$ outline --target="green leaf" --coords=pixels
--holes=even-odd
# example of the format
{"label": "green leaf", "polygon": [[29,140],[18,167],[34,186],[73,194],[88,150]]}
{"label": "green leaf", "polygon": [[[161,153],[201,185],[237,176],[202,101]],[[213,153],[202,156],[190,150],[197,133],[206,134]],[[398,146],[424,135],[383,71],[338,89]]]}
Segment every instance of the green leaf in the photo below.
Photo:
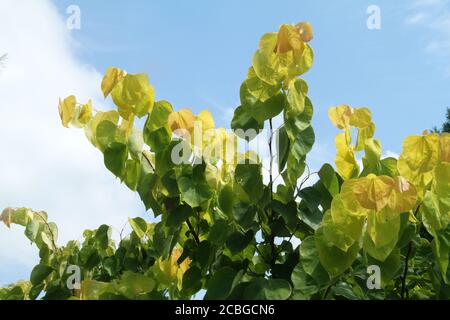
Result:
{"label": "green leaf", "polygon": [[[321,264],[332,278],[334,278],[341,274],[349,268],[355,260],[360,249],[359,241],[355,241],[355,240],[338,229],[334,224],[329,221],[331,218],[331,214],[329,210],[325,215],[321,226],[317,230],[315,236],[316,247]],[[344,246],[340,243],[339,247],[334,244],[338,240],[342,241],[345,240],[345,246],[346,250],[343,250]]]}
{"label": "green leaf", "polygon": [[282,216],[287,226],[292,229],[296,228],[296,227],[300,221],[299,220],[297,216],[297,206],[296,202],[292,201],[285,204],[279,201],[275,200],[272,203],[272,208],[274,211]]}
{"label": "green leaf", "polygon": [[244,299],[249,300],[286,300],[290,297],[292,292],[290,284],[286,280],[282,279],[271,279],[257,278],[252,280],[249,285],[245,288],[244,295]]}
{"label": "green leaf", "polygon": [[230,183],[225,185],[220,189],[220,191],[218,195],[218,201],[219,207],[227,216],[231,217],[231,216],[233,212],[234,199],[234,194],[233,189],[231,184]]}
{"label": "green leaf", "polygon": [[380,175],[384,175],[392,177],[399,176],[399,173],[397,167],[397,159],[390,157],[383,159],[380,162],[380,167],[381,165],[380,171]]}
{"label": "green leaf", "polygon": [[151,150],[155,152],[158,152],[162,150],[167,147],[170,143],[172,138],[170,129],[167,127],[163,127],[151,132],[147,132],[145,136],[145,141],[148,146],[150,146]]}
{"label": "green leaf", "polygon": [[25,234],[28,239],[32,242],[35,242],[37,237],[40,225],[37,219],[32,219],[27,225],[25,230]]}
{"label": "green leaf", "polygon": [[158,191],[157,187],[158,183],[158,175],[150,173],[145,175],[141,174],[141,176],[137,188],[140,197],[145,206],[146,210],[152,209],[155,216],[160,215],[163,211],[160,203],[156,200],[154,192]]}
{"label": "green leaf", "polygon": [[194,168],[188,165],[185,165],[181,167],[181,169],[176,171],[177,173],[177,181],[178,187],[181,193],[181,199],[193,208],[199,207],[207,201],[209,200],[212,195],[210,187],[205,178],[204,172],[205,166],[201,165],[194,167]]}
{"label": "green leaf", "polygon": [[95,138],[97,142],[98,146],[100,150],[104,150],[113,143],[116,142],[116,132],[118,128],[116,124],[108,120],[102,120],[98,125],[96,129],[96,134]]}
{"label": "green leaf", "polygon": [[237,231],[229,235],[228,239],[226,243],[227,246],[230,250],[233,255],[235,255],[243,251],[251,242],[254,238],[254,235],[253,230],[249,230],[244,234],[240,232]]}
{"label": "green leaf", "polygon": [[169,115],[173,112],[172,106],[166,101],[159,101],[155,103],[155,104],[145,123],[143,135],[145,143],[150,146],[151,149],[156,152],[163,150],[170,143],[172,135],[169,127],[168,126],[168,119]]}
{"label": "green leaf", "polygon": [[150,132],[153,132],[167,125],[169,115],[173,112],[173,108],[171,104],[166,101],[162,100],[155,103],[153,108],[151,112],[148,116],[144,128],[144,135]]}
{"label": "green leaf", "polygon": [[53,268],[47,265],[43,264],[37,264],[33,269],[30,276],[30,280],[33,286],[36,286],[40,284],[54,271]]}
{"label": "green leaf", "polygon": [[435,237],[431,243],[432,249],[434,255],[439,269],[441,273],[443,279],[446,284],[450,284],[449,270],[450,250],[450,224],[446,229],[437,231],[434,233]]}
{"label": "green leaf", "polygon": [[138,217],[131,219],[130,217],[128,220],[130,225],[132,229],[136,234],[138,237],[142,239],[146,233],[147,231],[147,222],[143,219],[139,217]]}
{"label": "green leaf", "polygon": [[238,106],[235,110],[233,118],[231,123],[231,127],[234,131],[237,136],[248,141],[253,140],[260,132],[264,128],[264,124],[257,121],[251,114],[247,109],[242,106]]}
{"label": "green leaf", "polygon": [[29,296],[30,300],[36,300],[42,291],[45,287],[45,285],[46,284],[42,283],[41,284],[34,286],[30,289]]}
{"label": "green leaf", "polygon": [[280,93],[273,96],[263,101],[251,94],[248,90],[247,84],[245,81],[242,85],[240,90],[241,102],[243,108],[246,109],[249,114],[253,118],[259,123],[263,123],[267,120],[275,117],[282,112],[285,105],[285,98],[284,94]]}
{"label": "green leaf", "polygon": [[344,282],[340,282],[331,288],[331,295],[335,296],[336,297],[342,297],[348,300],[361,300],[361,296],[356,295],[353,289],[348,283]]}
{"label": "green leaf", "polygon": [[284,123],[288,136],[291,141],[295,141],[299,134],[311,126],[311,122],[313,114],[313,108],[311,100],[306,96],[305,101],[304,111],[300,114],[294,116],[285,112],[284,115]]}
{"label": "green leaf", "polygon": [[269,279],[266,284],[265,287],[265,295],[268,301],[269,300],[287,300],[291,295],[291,288],[290,283],[283,279]]}
{"label": "green leaf", "polygon": [[193,215],[193,210],[190,206],[186,205],[181,205],[171,212],[169,212],[167,217],[166,224],[169,227],[179,227],[184,222],[192,215]]}
{"label": "green leaf", "polygon": [[[117,126],[119,119],[119,113],[114,110],[110,110],[112,111],[104,112],[98,111],[90,122],[85,128],[85,133],[90,142],[96,147],[100,149],[100,150],[104,150],[104,147],[107,143],[107,141],[100,141],[102,142],[97,141],[97,131],[99,124],[104,121],[108,121]],[[106,139],[105,136],[105,132],[102,132],[99,136]],[[110,139],[110,137],[107,138]]]}
{"label": "green leaf", "polygon": [[143,135],[142,131],[138,130],[134,127],[129,136],[127,142],[127,146],[132,157],[137,160],[141,159],[143,148],[144,141],[143,140]]}
{"label": "green leaf", "polygon": [[202,276],[201,271],[198,267],[194,266],[187,270],[183,276],[182,284],[183,290],[187,290],[192,292],[196,292],[200,290],[202,286]]}
{"label": "green leaf", "polygon": [[237,164],[235,171],[235,179],[238,185],[242,188],[249,198],[252,203],[256,204],[261,198],[263,194],[263,182],[261,172],[261,164]]}
{"label": "green leaf", "polygon": [[302,263],[298,263],[294,269],[291,276],[291,280],[293,284],[293,293],[292,298],[295,300],[310,300],[314,295],[318,293],[320,289],[316,281],[309,275],[305,272],[303,268]]}
{"label": "green leaf", "polygon": [[300,249],[300,262],[302,265],[304,271],[315,280],[317,284],[322,285],[327,284],[330,280],[328,275],[326,271],[320,263],[319,256],[317,249],[316,244],[314,237],[308,237],[301,242]]}
{"label": "green leaf", "polygon": [[304,172],[306,167],[306,157],[297,158],[290,150],[287,157],[287,169],[284,173],[283,177],[288,187],[290,187],[294,188],[297,186],[297,182]]}
{"label": "green leaf", "polygon": [[230,225],[228,221],[224,220],[216,220],[212,226],[211,227],[208,239],[211,243],[216,245],[218,246],[222,246],[228,238],[229,235],[231,231]]}
{"label": "green leaf", "polygon": [[318,175],[319,175],[321,183],[323,184],[330,194],[330,195],[334,197],[335,195],[339,193],[339,184],[337,176],[333,168],[330,164],[325,164],[319,171]]}
{"label": "green leaf", "polygon": [[380,261],[375,259],[368,255],[368,265],[375,265],[380,267],[381,275],[381,284],[383,288],[387,286],[392,279],[397,276],[401,268],[401,260],[400,251],[397,247],[389,256],[385,261]]}
{"label": "green leaf", "polygon": [[300,159],[307,155],[309,151],[311,151],[312,148],[315,141],[315,135],[312,126],[310,126],[298,135],[298,137],[293,141],[292,142],[291,147],[291,151],[294,156],[298,159]]}
{"label": "green leaf", "polygon": [[242,276],[242,272],[238,272],[230,267],[225,267],[215,272],[207,284],[207,291],[205,295],[205,300],[223,300],[227,298]]}
{"label": "green leaf", "polygon": [[121,294],[130,299],[134,299],[138,298],[142,294],[151,292],[155,288],[156,282],[151,278],[141,274],[129,271],[125,271],[120,280],[114,283],[115,289]]}
{"label": "green leaf", "polygon": [[97,230],[95,234],[95,238],[100,248],[104,250],[104,249],[108,248],[111,236],[112,231],[111,227],[110,227],[106,225],[101,225]]}
{"label": "green leaf", "polygon": [[141,165],[139,161],[132,159],[127,159],[125,165],[125,170],[123,179],[125,183],[131,190],[135,191],[137,187],[139,181],[141,170]]}
{"label": "green leaf", "polygon": [[104,154],[104,162],[106,167],[117,177],[122,179],[124,174],[126,161],[128,158],[128,149],[125,144],[113,142],[105,149]]}
{"label": "green leaf", "polygon": [[363,247],[366,252],[374,258],[382,262],[386,260],[394,249],[398,241],[399,237],[400,226],[401,220],[399,215],[389,220],[383,218],[383,212],[376,213],[373,211],[369,211],[367,219],[367,230],[363,238]]}
{"label": "green leaf", "polygon": [[286,110],[286,117],[291,118],[296,117],[304,112],[305,108],[305,103],[306,95],[308,91],[308,86],[303,79],[297,79],[289,84],[289,91],[287,97],[288,104]]}

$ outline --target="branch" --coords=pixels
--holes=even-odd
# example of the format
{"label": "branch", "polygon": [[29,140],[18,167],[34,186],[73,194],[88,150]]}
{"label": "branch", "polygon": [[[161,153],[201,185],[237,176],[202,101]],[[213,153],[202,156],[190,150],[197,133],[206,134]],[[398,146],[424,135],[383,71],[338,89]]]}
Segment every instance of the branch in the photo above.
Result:
{"label": "branch", "polygon": [[322,300],[326,300],[329,293],[332,287],[331,283],[326,289],[326,290],[323,296],[322,295]]}
{"label": "branch", "polygon": [[277,259],[279,255],[279,254],[284,250],[287,244],[287,243],[291,242],[292,239],[295,234],[298,230],[300,226],[300,222],[299,222],[296,227],[294,231],[291,234],[288,240],[280,249],[277,254]]}
{"label": "branch", "polygon": [[39,212],[35,212],[36,215],[44,222],[47,227],[49,231],[51,236],[51,240],[55,250],[55,252],[58,248],[56,244],[54,235],[52,229],[50,227],[49,223],[47,221]]}
{"label": "branch", "polygon": [[408,265],[410,256],[412,249],[412,241],[410,241],[408,245],[408,250],[405,259],[405,263],[403,275],[402,280],[401,296],[403,300],[405,297],[405,291],[407,296],[408,296],[408,291],[406,287],[406,281],[408,269]]}
{"label": "branch", "polygon": [[187,224],[191,233],[192,234],[197,245],[201,244],[200,243],[200,240],[191,223],[188,218],[186,221]]}
{"label": "branch", "polygon": [[[270,166],[270,173],[269,171],[270,177],[269,185],[270,187],[270,196],[271,202],[273,199],[273,152],[272,148],[273,138],[273,126],[272,119],[273,118],[269,119],[270,131],[269,144]],[[273,270],[275,266],[277,258],[278,253],[277,255],[275,244],[275,238],[271,230],[271,233],[268,238],[269,244],[270,242],[271,251],[272,255],[270,263],[271,269]],[[273,212],[271,212],[270,217],[268,214],[269,218],[269,222],[274,219],[273,218]]]}
{"label": "branch", "polygon": [[269,184],[271,193],[270,196],[271,196],[271,200],[273,200],[273,153],[272,149],[273,135],[273,126],[272,119],[273,118],[269,119],[270,130],[269,145],[270,164],[269,175],[270,173],[270,180]]}
{"label": "branch", "polygon": [[154,173],[155,171],[156,173],[156,171],[153,165],[150,160],[147,156],[145,152],[142,152],[143,157],[144,157],[152,169]]}

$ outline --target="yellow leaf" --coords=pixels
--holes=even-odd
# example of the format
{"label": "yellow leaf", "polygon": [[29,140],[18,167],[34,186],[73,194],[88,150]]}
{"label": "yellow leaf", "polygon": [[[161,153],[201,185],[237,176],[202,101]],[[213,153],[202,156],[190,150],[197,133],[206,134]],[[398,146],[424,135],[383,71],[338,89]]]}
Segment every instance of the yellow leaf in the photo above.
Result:
{"label": "yellow leaf", "polygon": [[312,25],[308,22],[300,22],[295,26],[299,33],[302,41],[307,42],[311,41],[313,38],[313,29]]}
{"label": "yellow leaf", "polygon": [[280,28],[278,33],[269,33],[264,35],[261,39],[259,48],[253,58],[252,66],[257,76],[263,81],[272,86],[283,86],[287,89],[292,80],[308,71],[312,66],[314,54],[312,48],[304,42],[298,28],[293,25],[288,25],[284,24]]}
{"label": "yellow leaf", "polygon": [[170,128],[174,132],[179,129],[187,130],[190,133],[192,133],[194,127],[194,123],[196,118],[190,109],[184,108],[177,112],[173,112],[169,115],[168,119],[168,123]]}
{"label": "yellow leaf", "polygon": [[138,74],[128,74],[120,81],[119,81],[111,92],[113,101],[118,107],[118,111],[122,118],[127,119],[133,114],[140,118],[148,114],[154,106],[154,87],[149,83],[149,79],[147,75],[142,73]]}
{"label": "yellow leaf", "polygon": [[370,125],[366,127],[358,129],[357,142],[355,148],[356,151],[361,151],[365,149],[366,143],[368,139],[372,139],[375,133],[375,127],[374,123],[370,123]]}
{"label": "yellow leaf", "polygon": [[365,128],[371,125],[372,123],[372,118],[370,110],[367,108],[354,108],[350,118],[350,125],[357,128]]}
{"label": "yellow leaf", "polygon": [[439,134],[431,134],[433,135],[415,136],[410,136],[404,140],[403,149],[397,164],[400,175],[404,177],[415,185],[422,195],[425,189],[432,179],[432,171],[438,163],[439,157]]}
{"label": "yellow leaf", "polygon": [[256,75],[261,79],[271,85],[278,85],[281,78],[281,76],[278,71],[279,66],[279,62],[276,53],[275,54],[277,43],[277,33],[267,33],[263,35],[260,41],[259,49],[255,54],[252,61],[252,65]]}
{"label": "yellow leaf", "polygon": [[378,213],[373,211],[370,211],[367,218],[367,230],[363,240],[363,248],[368,254],[380,261],[385,261],[395,247],[398,241],[401,221],[400,215],[396,215],[388,219],[386,217],[392,216],[388,207],[387,207]]}
{"label": "yellow leaf", "polygon": [[363,207],[370,210],[380,211],[388,204],[389,198],[394,187],[394,181],[392,178],[385,176],[376,176],[372,174],[366,177],[358,179],[353,185],[353,192],[356,198],[361,205]]}
{"label": "yellow leaf", "polygon": [[3,221],[5,225],[6,225],[9,229],[12,222],[12,216],[14,212],[13,209],[9,208],[5,208],[0,216],[0,221]]}
{"label": "yellow leaf", "polygon": [[450,162],[450,133],[443,133],[440,138],[440,160],[443,162]]}
{"label": "yellow leaf", "polygon": [[113,67],[109,67],[111,68],[108,68],[104,77],[101,84],[101,88],[105,98],[109,95],[109,94],[114,88],[124,77],[126,73],[126,72],[120,69]]}
{"label": "yellow leaf", "polygon": [[390,196],[389,201],[389,206],[393,211],[397,213],[401,213],[409,211],[413,209],[417,201],[417,192],[415,187],[411,184],[403,177],[394,177],[394,187],[393,191]]}
{"label": "yellow leaf", "polygon": [[88,103],[81,106],[80,109],[77,119],[80,124],[85,125],[89,122],[92,117],[92,101],[90,100],[89,99]]}
{"label": "yellow leaf", "polygon": [[75,96],[71,95],[63,100],[59,99],[59,112],[62,123],[64,127],[68,127],[69,124],[72,120],[74,116],[77,102]]}
{"label": "yellow leaf", "polygon": [[328,114],[330,119],[335,126],[340,129],[344,129],[348,128],[350,124],[350,120],[354,111],[353,108],[347,105],[341,105],[334,107],[330,108]]}
{"label": "yellow leaf", "polygon": [[293,50],[302,51],[304,47],[304,43],[302,40],[298,29],[291,25],[284,24],[280,28],[278,33],[277,42],[277,54],[283,54]]}
{"label": "yellow leaf", "polygon": [[359,202],[355,196],[353,189],[358,180],[356,179],[351,179],[345,181],[342,186],[341,189],[340,195],[343,203],[347,209],[348,210],[354,214],[358,215],[365,216],[369,210],[362,207]]}
{"label": "yellow leaf", "polygon": [[213,129],[215,126],[214,120],[212,114],[207,110],[202,110],[197,117],[197,120],[201,121],[202,125],[202,130],[207,131],[205,130]]}
{"label": "yellow leaf", "polygon": [[[364,221],[364,215],[359,214],[362,212],[354,213],[348,210],[345,205],[340,194],[337,194],[333,199],[331,206],[331,213],[332,219],[335,225],[345,234],[350,237],[355,241],[359,241],[362,234]],[[350,246],[353,244],[352,242]]]}
{"label": "yellow leaf", "polygon": [[349,145],[347,141],[348,138],[345,133],[343,133],[336,136],[336,147],[337,153],[335,161],[336,165],[337,171],[341,177],[345,180],[357,177],[360,170],[353,149]]}
{"label": "yellow leaf", "polygon": [[175,284],[180,286],[182,281],[182,277],[189,267],[191,260],[187,257],[179,266],[177,262],[180,257],[182,253],[182,250],[177,248],[172,251],[171,255],[168,259],[164,260],[160,258],[155,265],[156,269],[157,279],[165,285],[168,286]]}

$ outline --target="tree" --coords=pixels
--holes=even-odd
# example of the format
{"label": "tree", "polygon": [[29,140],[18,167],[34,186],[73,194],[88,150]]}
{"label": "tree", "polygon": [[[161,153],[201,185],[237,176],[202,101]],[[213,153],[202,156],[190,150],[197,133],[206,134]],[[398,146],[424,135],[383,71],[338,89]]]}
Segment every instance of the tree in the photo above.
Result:
{"label": "tree", "polygon": [[442,128],[442,132],[450,133],[450,108],[447,108],[446,118],[446,122],[443,124]]}
{"label": "tree", "polygon": [[[407,137],[400,158],[382,158],[381,142],[375,139],[375,128],[369,109],[340,105],[329,109],[330,121],[343,132],[336,136],[336,165],[324,164],[317,173],[310,172],[306,159],[315,139],[311,123],[313,108],[306,81],[301,78],[313,64],[312,29],[308,23],[282,25],[277,32],[264,34],[240,90],[241,105],[236,108],[229,132],[222,128],[216,128],[211,114],[205,110],[196,115],[189,109],[174,110],[170,102],[154,100],[154,89],[145,74],[129,74],[118,68],[108,68],[101,85],[105,97],[111,95],[118,110],[93,112],[92,103],[79,104],[73,95],[59,101],[59,110],[63,126],[83,128],[89,141],[103,153],[105,167],[132,190],[138,193],[145,206],[159,222],[152,222],[139,218],[130,218],[129,223],[133,231],[116,243],[111,238],[111,227],[103,225],[96,230],[85,230],[83,243],[72,241],[63,246],[58,245],[56,225],[48,221],[46,213],[24,208],[6,208],[0,218],[6,225],[17,224],[25,227],[25,236],[39,248],[41,261],[32,271],[29,281],[20,282],[0,290],[1,299],[68,299],[189,299],[202,289],[206,290],[205,299],[348,299],[449,298],[450,213],[449,206],[450,134],[427,134]],[[238,143],[260,138],[264,127],[269,128],[268,141],[269,153],[268,166],[254,151],[239,152]],[[279,128],[274,128],[272,119],[280,115],[285,120]],[[141,129],[135,120],[143,117],[147,120]],[[317,181],[310,186],[303,186],[313,175]],[[292,239],[302,243],[294,249]],[[361,164],[356,158],[362,155]]]}
{"label": "tree", "polygon": [[434,133],[450,133],[450,108],[447,108],[446,118],[446,122],[444,123],[443,124],[441,129],[440,129],[435,126],[431,131]]}

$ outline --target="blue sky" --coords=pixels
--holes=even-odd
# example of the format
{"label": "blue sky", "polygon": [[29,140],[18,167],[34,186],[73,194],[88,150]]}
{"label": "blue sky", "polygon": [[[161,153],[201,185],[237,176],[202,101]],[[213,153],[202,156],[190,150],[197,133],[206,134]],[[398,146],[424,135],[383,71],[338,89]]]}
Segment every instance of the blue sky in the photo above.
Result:
{"label": "blue sky", "polygon": [[[377,125],[377,135],[381,140],[385,150],[400,152],[403,138],[410,134],[415,134],[442,122],[446,107],[450,105],[449,72],[450,62],[442,63],[443,58],[427,52],[427,46],[439,36],[425,24],[407,22],[441,5],[448,9],[449,5],[446,1],[432,0],[413,1],[409,0],[383,1],[346,0],[332,1],[317,0],[245,1],[188,1],[92,1],[88,0],[80,1],[58,1],[58,8],[63,16],[69,4],[79,4],[82,14],[82,28],[72,34],[79,43],[77,53],[82,61],[92,65],[102,72],[110,65],[120,66],[132,72],[147,72],[155,86],[158,99],[168,99],[177,107],[189,107],[195,110],[210,109],[221,126],[229,126],[229,117],[221,120],[225,111],[237,106],[239,87],[244,78],[260,36],[267,31],[275,31],[280,24],[309,20],[314,26],[315,38],[312,43],[316,56],[314,67],[307,75],[315,110],[314,124],[319,142],[331,148],[335,132],[326,116],[329,106],[344,103],[357,107],[367,106],[371,108]],[[367,7],[372,4],[381,8],[382,30],[367,30]]]}
{"label": "blue sky", "polygon": [[[51,220],[59,224],[60,244],[70,239],[81,239],[82,230],[95,228],[104,223],[111,225],[117,234],[129,217],[148,216],[138,196],[130,192],[104,168],[101,154],[88,143],[80,130],[62,129],[57,110],[58,98],[74,93],[82,101],[92,98],[97,109],[108,108],[111,103],[103,100],[100,90],[101,75],[110,66],[117,66],[132,72],[147,72],[156,90],[157,99],[171,100],[176,109],[188,107],[197,112],[206,108],[211,110],[218,125],[228,128],[233,109],[239,104],[239,87],[245,76],[260,37],[265,32],[276,31],[280,24],[308,21],[314,25],[315,37],[312,43],[316,54],[314,67],[306,76],[315,108],[314,125],[317,139],[310,161],[318,164],[333,160],[335,130],[327,118],[327,111],[330,106],[346,103],[356,107],[370,107],[377,126],[377,137],[382,141],[385,152],[400,153],[402,141],[408,134],[417,134],[443,122],[446,107],[450,106],[450,0],[309,0],[183,1],[39,0],[0,0],[0,55],[7,51],[9,57],[0,69],[0,111],[4,121],[0,129],[0,147],[9,154],[0,158],[0,210],[6,207],[27,207],[47,211]],[[10,230],[0,225],[0,285],[28,277],[31,269],[38,261],[37,250],[23,237],[23,229],[15,226]],[[68,5],[78,5],[81,10],[81,29],[68,31],[65,24]],[[377,5],[381,8],[382,30],[368,30],[366,25],[368,5]]]}

